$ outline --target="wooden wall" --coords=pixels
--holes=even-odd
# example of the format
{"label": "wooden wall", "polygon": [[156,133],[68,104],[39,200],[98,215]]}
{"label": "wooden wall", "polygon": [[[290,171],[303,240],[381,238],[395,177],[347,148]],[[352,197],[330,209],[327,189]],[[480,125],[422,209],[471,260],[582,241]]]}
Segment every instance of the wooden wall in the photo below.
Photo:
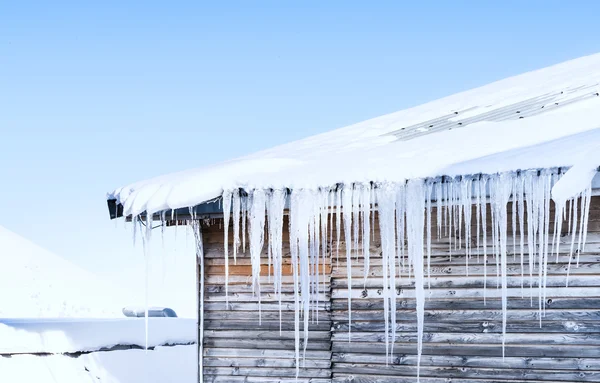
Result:
{"label": "wooden wall", "polygon": [[[294,330],[294,299],[286,220],[285,225],[284,261],[282,285],[282,335],[279,330],[279,304],[273,289],[273,279],[269,283],[266,247],[263,254],[261,276],[261,325],[259,321],[257,297],[252,295],[251,276],[251,267],[248,249],[237,257],[237,266],[231,258],[229,265],[229,308],[226,307],[224,285],[225,276],[224,261],[223,228],[218,224],[203,228],[206,272],[204,309],[205,315],[204,346],[204,379],[205,383],[230,382],[296,382],[295,376],[296,372]],[[298,383],[322,383],[331,382],[331,330],[330,276],[328,276],[319,297],[320,302],[319,322],[311,323],[304,368],[300,369]],[[331,273],[330,264],[326,272]]]}
{"label": "wooden wall", "polygon": [[[488,259],[488,276],[487,303],[483,302],[483,266],[476,256],[471,259],[467,276],[464,253],[454,251],[450,261],[447,238],[433,242],[431,291],[426,290],[425,329],[421,374],[421,383],[580,382],[600,382],[600,199],[593,198],[586,253],[581,256],[579,268],[572,266],[569,288],[564,288],[570,236],[562,236],[558,263],[551,256],[548,268],[546,314],[540,329],[538,311],[538,289],[529,290],[527,277],[525,289],[521,289],[520,254],[509,256],[509,305],[505,355],[503,360],[501,344],[502,313],[494,257]],[[334,259],[329,280],[324,291],[319,323],[312,324],[305,369],[301,369],[299,382],[407,383],[416,381],[416,319],[413,282],[404,277],[397,290],[397,335],[393,358],[386,363],[385,356],[380,244],[377,227],[372,241],[370,277],[364,286],[362,259],[353,262],[352,303],[352,338],[348,343],[347,286],[344,241],[340,242],[339,264]],[[230,266],[229,310],[225,310],[222,230],[217,224],[204,228],[206,269],[204,374],[206,382],[277,382],[294,381],[293,298],[290,285],[286,286],[283,336],[279,336],[277,303],[267,282],[267,277],[263,277],[262,327],[258,325],[257,302],[251,293],[249,260],[247,254],[238,259],[238,266]],[[508,236],[509,250],[512,254],[512,236]],[[288,270],[287,282],[291,282]]]}

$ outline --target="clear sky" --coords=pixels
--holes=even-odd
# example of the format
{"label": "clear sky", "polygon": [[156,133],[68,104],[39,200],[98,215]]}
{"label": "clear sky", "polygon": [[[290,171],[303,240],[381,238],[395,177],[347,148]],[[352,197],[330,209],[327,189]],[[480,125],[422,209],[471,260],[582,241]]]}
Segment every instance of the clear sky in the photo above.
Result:
{"label": "clear sky", "polygon": [[[154,176],[213,163],[395,111],[516,74],[600,51],[599,1],[506,1],[436,1],[178,1],[151,1],[43,2],[17,1],[0,3],[0,224],[117,284],[140,289],[144,273],[141,250],[133,248],[130,230],[109,221],[104,193],[124,184]],[[166,304],[175,291],[193,291],[193,252],[180,244],[177,251],[166,251],[166,263],[155,252],[153,269],[162,279],[157,290],[167,291]]]}

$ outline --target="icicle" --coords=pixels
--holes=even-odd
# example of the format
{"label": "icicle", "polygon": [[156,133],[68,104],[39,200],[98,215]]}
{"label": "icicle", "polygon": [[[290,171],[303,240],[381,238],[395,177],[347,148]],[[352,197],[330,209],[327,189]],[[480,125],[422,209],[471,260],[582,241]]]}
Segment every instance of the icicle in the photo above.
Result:
{"label": "icicle", "polygon": [[450,261],[452,261],[452,240],[454,236],[453,225],[454,216],[453,211],[454,211],[453,207],[454,203],[453,196],[454,195],[453,190],[453,185],[454,179],[447,179],[447,202],[446,221],[448,230],[449,246],[449,253]]}
{"label": "icicle", "polygon": [[298,238],[301,230],[296,216],[300,214],[301,207],[299,205],[299,199],[297,193],[292,193],[291,195],[289,225],[290,252],[292,263],[293,284],[294,296],[294,329],[295,351],[295,357],[296,379],[298,378],[300,365],[300,326],[299,322],[300,312],[300,303],[299,299],[300,295],[300,276],[299,261]]}
{"label": "icicle", "polygon": [[537,229],[535,225],[537,214],[534,208],[535,204],[535,197],[533,194],[533,176],[531,172],[527,172],[524,179],[524,192],[527,199],[526,209],[527,211],[527,238],[529,255],[528,255],[530,287],[530,296],[531,304],[533,304],[533,272],[535,255],[536,251],[535,246],[535,234]]}
{"label": "icicle", "polygon": [[309,237],[310,229],[306,231],[306,227],[310,228],[312,219],[311,214],[314,195],[309,191],[305,190],[301,190],[296,193],[299,200],[298,209],[295,213],[294,219],[298,220],[298,249],[300,265],[301,294],[303,310],[303,323],[304,331],[303,354],[303,361],[305,357],[308,340],[309,332],[310,297],[310,277],[309,272],[310,258],[310,248]]}
{"label": "icicle", "polygon": [[511,208],[512,228],[513,245],[512,249],[513,255],[513,260],[515,260],[517,252],[516,247],[517,220],[517,198],[518,198],[516,190],[518,189],[516,183],[518,179],[515,174],[512,180],[513,181],[512,190],[513,188]]}
{"label": "icicle", "polygon": [[571,209],[570,213],[572,213],[570,225],[571,243],[569,254],[568,266],[566,276],[566,287],[568,287],[570,271],[572,261],[574,253],[574,247],[576,235],[577,223],[577,209],[578,201],[576,197],[571,200]]}
{"label": "icicle", "polygon": [[313,264],[312,281],[313,283],[312,288],[313,308],[313,315],[312,320],[314,324],[315,318],[318,324],[318,304],[319,300],[318,295],[319,286],[320,246],[320,195],[318,191],[313,191],[310,195],[311,204],[313,209],[309,222],[309,254]]}
{"label": "icicle", "polygon": [[329,247],[328,247],[330,259],[330,264],[333,265],[333,238],[334,222],[335,202],[335,191],[330,189],[328,194],[328,198],[327,205],[329,217]]}
{"label": "icicle", "polygon": [[160,213],[161,222],[161,246],[162,252],[161,256],[162,264],[161,272],[162,278],[162,285],[164,289],[165,285],[165,284],[167,264],[166,261],[167,257],[165,249],[165,230],[167,225],[166,218],[166,210],[165,210]]}
{"label": "icicle", "polygon": [[457,241],[458,249],[462,249],[462,237],[463,213],[466,202],[465,203],[466,193],[463,189],[465,177],[459,177],[460,183],[459,188],[456,188],[457,198],[457,209],[456,213],[457,217],[458,239]]}
{"label": "icicle", "polygon": [[[492,249],[496,265],[496,287],[499,288],[500,286],[500,262],[498,242],[498,230],[496,212],[492,205],[490,211],[491,215],[492,227]],[[492,187],[490,187],[490,200],[491,202],[492,195],[495,191],[494,187],[496,182],[492,177],[491,182]]]}
{"label": "icicle", "polygon": [[581,206],[580,219],[579,232],[577,250],[577,257],[576,266],[579,267],[580,256],[582,249],[584,226],[586,222],[585,215],[586,217],[586,206],[588,205],[587,198],[587,192],[581,192]]}
{"label": "icicle", "polygon": [[570,237],[571,233],[572,214],[573,208],[574,198],[571,198],[569,202],[568,221],[568,234]]}
{"label": "icicle", "polygon": [[424,280],[423,263],[424,257],[423,252],[425,197],[423,181],[419,180],[412,180],[407,183],[406,198],[407,230],[408,234],[408,255],[414,269],[417,322],[417,383],[419,383],[422,349],[424,322]]}
{"label": "icicle", "polygon": [[[464,231],[465,249],[466,275],[468,276],[469,259],[471,255],[471,244],[470,246],[471,238],[471,226],[472,204],[472,179],[467,177],[463,177],[461,183],[461,209],[463,210],[464,220]],[[459,209],[459,215],[461,214]]]}
{"label": "icicle", "polygon": [[396,197],[396,222],[397,240],[398,262],[400,273],[400,275],[405,263],[404,261],[405,245],[405,217],[406,205],[405,184],[400,184],[397,186]]}
{"label": "icicle", "polygon": [[270,245],[268,236],[269,230],[269,225],[268,218],[270,215],[269,209],[270,209],[272,195],[271,191],[265,191],[266,211],[266,216],[267,218],[265,223],[265,227],[267,235],[266,242],[267,240],[267,282],[271,284],[271,275],[273,263],[272,262],[272,248]]}
{"label": "icicle", "polygon": [[355,256],[358,260],[359,252],[359,233],[360,221],[361,209],[360,211],[362,184],[354,184],[354,191],[352,195],[352,213],[353,235],[353,247],[356,254]]}
{"label": "icicle", "polygon": [[246,229],[248,217],[248,196],[244,196],[241,200],[241,206],[242,240],[242,247],[243,253],[246,253],[246,237],[247,231]]}
{"label": "icicle", "polygon": [[498,228],[499,251],[501,267],[501,275],[502,285],[501,289],[502,303],[502,354],[504,360],[505,352],[506,324],[507,318],[507,205],[509,201],[513,184],[512,180],[509,174],[504,173],[498,176],[493,179],[493,185],[491,195],[491,200],[495,219],[494,226]]}
{"label": "icicle", "polygon": [[336,192],[336,202],[337,206],[336,211],[336,267],[339,267],[339,252],[341,237],[341,226],[342,204],[342,200],[341,196],[342,190],[340,185]]}
{"label": "icicle", "polygon": [[261,322],[261,305],[260,278],[261,256],[264,243],[265,220],[266,212],[266,198],[265,191],[261,189],[255,189],[252,193],[249,212],[250,212],[250,254],[252,269],[252,291],[258,296],[259,318],[259,325]]}
{"label": "icicle", "polygon": [[474,188],[476,195],[476,238],[477,258],[478,264],[480,259],[480,242],[481,210],[481,192],[480,187],[481,180],[476,180],[474,184]]}
{"label": "icicle", "polygon": [[562,228],[562,217],[564,213],[565,209],[565,202],[555,202],[555,219],[553,241],[553,245],[552,250],[556,255],[556,263],[558,263],[559,256],[560,252],[560,239]]}
{"label": "icicle", "polygon": [[581,252],[585,252],[585,247],[587,240],[588,224],[589,218],[589,214],[591,202],[591,192],[592,190],[591,185],[584,191],[585,200],[586,202],[583,207],[585,212],[584,214],[583,221],[583,237],[581,249]]}
{"label": "icicle", "polygon": [[442,197],[442,183],[440,179],[439,181],[435,183],[436,203],[437,236],[438,240],[441,238],[442,232]]}
{"label": "icicle", "polygon": [[480,211],[481,213],[482,237],[483,251],[483,261],[484,283],[483,291],[484,305],[486,304],[487,277],[487,213],[486,192],[487,178],[483,177],[479,183],[480,191],[480,195],[483,201],[482,206]]}
{"label": "icicle", "polygon": [[363,186],[362,191],[362,244],[363,250],[364,272],[364,284],[366,287],[366,283],[368,276],[370,264],[370,218],[371,212],[371,186],[368,184]]}
{"label": "icicle", "polygon": [[521,278],[521,293],[522,299],[524,296],[524,243],[525,239],[524,224],[525,219],[524,198],[524,186],[523,177],[519,174],[516,179],[516,190],[518,197],[518,214],[519,224],[520,246],[520,256]]}
{"label": "icicle", "polygon": [[342,203],[344,223],[344,230],[346,250],[346,262],[348,290],[348,341],[351,342],[351,303],[352,281],[351,269],[352,265],[351,253],[352,249],[352,240],[351,236],[352,220],[352,189],[349,187],[345,187],[342,191]]}
{"label": "icicle", "polygon": [[427,216],[426,220],[427,230],[426,234],[427,240],[427,280],[428,288],[430,292],[431,286],[431,238],[432,234],[431,216],[431,210],[432,206],[431,202],[433,185],[430,181],[426,185],[426,210]]}
{"label": "icicle", "polygon": [[[147,228],[146,236],[142,235],[142,244],[144,256],[145,268],[145,303],[144,318],[145,340],[145,345],[144,349],[146,353],[148,352],[149,334],[149,317],[148,313],[149,307],[149,277],[150,269],[149,271],[150,257],[150,247],[149,249],[150,233],[147,227],[151,227],[151,216],[149,213],[147,216],[146,230]],[[142,220],[138,217],[131,218],[133,220]],[[140,229],[141,232],[141,226]]]}
{"label": "icicle", "polygon": [[228,302],[228,289],[229,267],[229,227],[231,210],[232,196],[232,192],[229,190],[224,190],[222,196],[223,202],[222,207],[223,205],[224,239],[224,257],[225,279],[225,295],[226,307],[229,307]]}
{"label": "icicle", "polygon": [[271,249],[274,267],[274,291],[277,296],[279,305],[279,323],[280,335],[282,330],[282,305],[281,301],[282,283],[283,253],[282,255],[283,227],[283,221],[286,197],[286,192],[280,189],[276,189],[272,193],[269,200],[270,205],[268,209],[268,221],[269,241],[268,245]]}
{"label": "icicle", "polygon": [[551,215],[550,211],[551,193],[552,188],[553,184],[553,176],[551,172],[547,170],[544,175],[545,183],[544,195],[545,213],[545,239],[544,254],[543,287],[543,301],[544,317],[545,315],[545,309],[547,294],[547,277],[548,261],[550,257],[550,221]]}
{"label": "icicle", "polygon": [[233,250],[234,264],[237,264],[237,251],[239,250],[240,244],[240,197],[239,190],[235,189],[232,196],[233,198],[233,234],[234,238],[233,245]]}
{"label": "icicle", "polygon": [[391,354],[393,357],[393,346],[395,341],[396,313],[395,274],[395,227],[394,206],[396,202],[396,193],[394,185],[386,183],[377,187],[376,192],[378,204],[380,234],[381,238],[382,255],[383,271],[382,269],[383,285],[384,313],[385,343],[386,351],[386,365],[390,359],[389,344],[389,330],[390,324],[392,329],[392,341]]}
{"label": "icicle", "polygon": [[[322,276],[318,278],[322,281],[322,290],[325,291],[326,267],[326,258],[328,250],[327,230],[328,218],[329,200],[328,202],[330,191],[323,189],[320,192],[319,202],[320,202],[319,210],[320,214],[320,218],[321,228],[320,226],[321,236],[322,268]],[[317,285],[317,298],[319,295],[319,289]],[[318,322],[318,303],[317,305],[317,324]]]}

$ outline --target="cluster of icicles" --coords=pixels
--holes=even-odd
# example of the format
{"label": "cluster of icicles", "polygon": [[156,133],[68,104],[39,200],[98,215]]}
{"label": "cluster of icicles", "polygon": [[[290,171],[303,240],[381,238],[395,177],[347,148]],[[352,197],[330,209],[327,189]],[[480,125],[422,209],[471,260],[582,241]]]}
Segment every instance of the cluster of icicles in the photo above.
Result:
{"label": "cluster of icicles", "polygon": [[[358,183],[318,189],[282,189],[224,190],[222,197],[224,219],[225,291],[227,296],[228,265],[231,257],[235,263],[239,250],[245,251],[248,244],[252,269],[252,288],[257,297],[260,317],[260,290],[261,255],[266,243],[270,273],[273,269],[272,286],[279,299],[280,321],[282,283],[284,214],[289,214],[289,241],[293,274],[296,369],[300,368],[300,332],[302,320],[304,353],[309,339],[309,317],[318,318],[319,284],[325,281],[326,266],[345,256],[347,267],[349,333],[351,329],[352,264],[363,263],[365,282],[369,274],[370,248],[377,210],[381,246],[386,360],[392,355],[396,337],[396,288],[414,278],[417,320],[417,372],[420,368],[424,323],[425,289],[430,286],[431,270],[432,237],[448,237],[450,253],[465,255],[468,276],[468,266],[474,256],[484,264],[484,303],[485,297],[488,259],[493,258],[500,285],[502,301],[502,348],[504,353],[507,311],[507,257],[511,247],[513,255],[521,259],[521,287],[537,288],[540,324],[545,312],[547,266],[553,253],[558,257],[563,221],[569,226],[565,230],[572,236],[569,257],[569,271],[575,254],[577,263],[585,245],[591,194],[591,186],[568,201],[554,201],[555,219],[551,219],[551,188],[561,175],[556,169],[495,174],[410,180],[406,182]],[[233,247],[229,248],[229,225],[233,225]],[[524,255],[528,255],[528,276],[524,272]],[[339,254],[342,239],[345,243],[345,254]],[[509,201],[512,220],[508,222]],[[362,254],[362,262],[358,261],[357,254]],[[510,234],[514,240],[506,243]],[[488,216],[492,226],[488,229]],[[471,228],[474,222],[475,234]]]}

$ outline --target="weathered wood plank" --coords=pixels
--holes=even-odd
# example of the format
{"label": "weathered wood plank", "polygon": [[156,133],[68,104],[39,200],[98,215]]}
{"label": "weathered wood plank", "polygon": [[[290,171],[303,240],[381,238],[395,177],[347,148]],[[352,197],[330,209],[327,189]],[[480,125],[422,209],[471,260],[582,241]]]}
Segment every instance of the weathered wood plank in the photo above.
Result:
{"label": "weathered wood plank", "polygon": [[[280,328],[285,331],[293,331],[295,327],[293,321],[294,320],[278,322],[280,321],[268,321],[262,320],[260,324],[258,321],[236,320],[206,320],[203,327],[208,330],[228,330],[271,331],[279,332]],[[326,320],[320,319],[319,323],[313,322],[309,322],[309,331],[330,331],[332,324],[331,320]],[[583,323],[581,323],[579,328],[583,329]]]}
{"label": "weathered wood plank", "polygon": [[[600,371],[565,371],[556,369],[552,370],[520,369],[492,369],[460,367],[461,368],[449,367],[421,367],[420,371],[420,375],[424,377],[463,378],[496,379],[515,380],[513,379],[530,380],[542,380],[548,378],[550,373],[553,380],[560,381],[574,382],[587,381],[600,381]],[[357,365],[342,363],[334,363],[332,369],[334,373],[352,373],[370,375],[384,375],[388,374],[393,375],[416,376],[417,372],[416,367],[410,366],[394,365],[390,365],[385,368],[379,365]]]}
{"label": "weathered wood plank", "polygon": [[[549,347],[545,345],[507,345],[505,348],[505,357],[538,357],[561,358],[596,358],[600,357],[597,345],[584,346],[578,345],[562,345],[559,347]],[[462,344],[458,345],[436,344],[426,344],[423,345],[423,355],[483,356],[502,358],[502,348],[500,344],[490,345],[478,345]],[[385,354],[385,346],[379,342],[372,343],[362,342],[346,342],[332,342],[332,351],[335,353],[356,353]],[[417,351],[416,343],[407,345],[397,343],[394,348],[395,355],[406,354],[416,355]]]}
{"label": "weathered wood plank", "polygon": [[[488,310],[481,310],[477,309],[469,310],[452,310],[454,309],[440,310],[425,310],[425,322],[440,322],[444,321],[461,323],[471,321],[483,321],[502,320],[502,313],[499,309],[500,305],[496,305],[495,307]],[[584,320],[589,321],[600,320],[600,309],[585,309],[560,310],[551,310],[547,311],[544,317],[544,321],[561,321]],[[540,316],[537,309],[526,308],[528,309],[512,309],[507,312],[507,316],[508,322],[521,321],[530,321],[538,325]],[[384,311],[383,310],[357,310],[352,313],[352,317],[354,321],[367,320],[376,321],[381,320]],[[398,311],[397,321],[407,321],[412,322],[416,321],[416,314],[413,307],[410,311],[406,310]],[[348,320],[347,305],[343,310],[336,310],[332,313],[331,320],[342,322]]]}
{"label": "weathered wood plank", "polygon": [[[464,276],[459,278],[452,276],[437,276],[432,278],[429,282],[432,288],[469,288],[480,289],[484,287],[484,280],[479,276]],[[568,279],[569,283],[569,287],[600,287],[600,279],[598,275],[571,275]],[[383,279],[378,277],[368,278],[365,284],[364,279],[353,279],[351,284],[352,288],[365,289],[363,288],[381,289],[383,285]],[[530,282],[533,282],[533,286],[537,288],[539,282],[537,277],[531,280],[528,275],[522,280],[520,276],[507,276],[507,287],[512,288],[520,288],[522,281],[524,289],[530,288]],[[562,288],[566,287],[567,277],[564,275],[560,276],[548,276],[546,282],[548,287],[558,287]],[[344,288],[348,288],[348,281],[344,278],[337,278],[331,280],[331,285],[333,289]],[[494,288],[498,285],[499,281],[495,274],[487,277],[487,288]],[[410,282],[405,279],[397,287],[406,288],[414,287],[414,278]],[[425,282],[428,283],[428,278]]]}
{"label": "weathered wood plank", "polygon": [[[288,368],[295,368],[296,364],[295,358],[283,359],[285,358],[241,358],[237,357],[233,358],[224,358],[220,357],[216,358],[212,357],[204,357],[204,366],[209,367],[239,367]],[[305,359],[300,361],[302,368],[310,369],[314,368],[321,369],[329,369],[331,366],[331,360],[311,359]]]}
{"label": "weathered wood plank", "polygon": [[[274,350],[268,349],[260,349],[252,348],[248,349],[240,348],[209,348],[205,350],[204,355],[208,357],[239,357],[243,358],[250,357],[254,357],[275,358],[277,357],[285,359],[290,358],[295,358],[295,352],[292,350],[282,350],[278,349]],[[303,356],[307,359],[316,359],[331,360],[331,351],[321,351],[307,350]]]}
{"label": "weathered wood plank", "polygon": [[[541,358],[519,357],[492,358],[485,356],[469,356],[469,357],[445,355],[424,355],[421,360],[421,366],[456,367],[475,367],[498,368],[518,368],[576,370],[585,370],[600,371],[600,358]],[[386,362],[386,356],[382,354],[332,353],[332,362],[363,364],[380,364],[385,366],[386,364],[399,365],[417,365],[417,355],[395,355],[388,357]]]}
{"label": "weathered wood plank", "polygon": [[[221,338],[244,339],[252,339],[259,341],[271,339],[272,340],[284,340],[288,339],[292,340],[296,337],[294,331],[281,331],[283,332],[269,330],[255,331],[245,329],[243,330],[205,330],[204,333],[205,338]],[[331,335],[330,331],[314,331],[310,333],[310,337],[317,340],[328,340]]]}
{"label": "weathered wood plank", "polygon": [[204,375],[204,383],[266,383],[264,382],[273,383],[331,383],[331,379],[327,378],[297,378],[299,379],[291,378],[268,377],[250,376],[230,376],[208,375]]}
{"label": "weathered wood plank", "polygon": [[[427,289],[426,295],[428,299],[436,299],[451,298],[455,299],[470,298],[480,298],[483,302],[484,294],[484,289],[462,288],[449,289],[437,288]],[[596,287],[572,287],[568,288],[560,287],[547,287],[545,295],[549,298],[572,297],[600,297],[600,288]],[[379,289],[366,288],[368,289],[351,289],[350,294],[352,300],[374,299],[383,300],[383,291]],[[528,287],[523,289],[519,288],[507,288],[507,296],[509,299],[516,298],[535,298],[537,304],[538,297],[541,289]],[[408,289],[395,289],[397,299],[405,299],[415,298],[415,290],[412,288]],[[501,290],[492,285],[485,289],[485,294],[486,298],[501,298]],[[348,289],[334,289],[331,295],[332,299],[345,299],[349,296]]]}
{"label": "weathered wood plank", "polygon": [[[493,261],[488,263],[486,268],[481,264],[470,264],[467,273],[467,268],[464,264],[460,265],[431,265],[431,276],[454,276],[458,277],[465,276],[479,276],[483,277],[485,273],[489,276],[496,276],[497,272],[496,263]],[[587,274],[600,275],[600,263],[580,263],[579,267],[573,265],[570,270],[570,275],[583,275]],[[547,267],[547,271],[548,275],[553,275],[564,276],[567,274],[568,264],[560,264],[550,263]],[[364,274],[364,269],[361,263],[351,267],[351,277],[362,278]],[[346,278],[346,268],[341,266],[338,268],[333,266],[333,278]],[[520,265],[507,265],[507,275],[521,275],[521,270]],[[382,268],[378,266],[369,267],[369,276],[378,276],[382,275]],[[524,265],[524,271],[525,275],[529,276],[529,265]],[[537,273],[537,267],[533,270]]]}
{"label": "weathered wood plank", "polygon": [[[259,303],[239,302],[230,302],[227,304],[224,302],[204,302],[204,309],[208,311],[230,310],[251,311],[259,311]],[[279,311],[281,306],[276,302],[264,302],[260,304],[260,310],[264,311]],[[315,306],[321,311],[330,311],[331,307],[331,302],[319,302],[319,304]],[[294,309],[294,303],[288,302],[282,305],[282,310],[290,311]]]}
{"label": "weathered wood plank", "polygon": [[[480,298],[472,299],[465,298],[463,299],[433,299],[425,301],[425,309],[467,310],[470,309],[493,310],[501,309],[501,299],[489,299],[485,302]],[[584,299],[580,297],[555,298],[547,297],[546,304],[546,309],[588,309],[600,307],[600,298],[593,297]],[[362,300],[358,300],[352,301],[352,309],[357,311],[362,310],[383,310],[383,301],[378,299]],[[538,301],[535,297],[532,304],[530,299],[524,299],[518,298],[509,300],[507,304],[509,310],[518,309],[530,309],[538,306]],[[399,299],[397,303],[398,310],[415,309],[415,299]],[[347,299],[333,299],[331,303],[331,309],[336,311],[347,310]]]}
{"label": "weathered wood plank", "polygon": [[[508,333],[600,333],[600,321],[548,321],[544,320],[541,326],[532,326],[529,321],[513,322],[508,322],[506,326]],[[424,323],[424,332],[489,333],[502,333],[502,321],[463,322],[450,321],[444,322],[433,322],[428,321]],[[351,326],[353,332],[363,332],[380,333],[385,331],[385,326],[383,321],[369,321],[363,322],[353,321]],[[417,332],[417,324],[413,321],[404,321],[396,324],[396,331]],[[341,332],[348,331],[349,325],[348,323],[333,322],[333,330]]]}
{"label": "weathered wood plank", "polygon": [[[574,333],[565,334],[561,333],[538,333],[534,334],[528,333],[507,333],[505,336],[505,341],[507,345],[523,344],[534,345],[600,345],[600,334],[596,333],[586,333],[582,334]],[[502,334],[498,333],[468,333],[423,333],[423,343],[464,344],[502,344]],[[385,333],[361,332],[352,331],[351,335],[351,339],[353,343],[364,342],[385,342]],[[417,333],[400,332],[396,334],[396,344],[411,343],[417,344]],[[331,335],[332,342],[348,342],[349,336],[349,332],[336,332]]]}
{"label": "weathered wood plank", "polygon": [[[336,373],[332,379],[332,383],[415,383],[415,377],[406,376],[402,377],[398,376],[361,375],[355,374]],[[500,379],[483,379],[478,377],[472,378],[451,378],[442,377],[438,378],[426,377],[421,377],[420,382],[424,383],[506,383],[562,383],[564,382],[553,380],[551,377],[543,380],[532,380],[512,379],[508,380]]]}
{"label": "weathered wood plank", "polygon": [[[296,377],[296,368],[273,368],[231,367],[208,367],[204,369],[205,375],[236,376],[252,376],[275,377]],[[327,368],[323,369],[312,368],[308,369],[303,368],[299,370],[298,377],[328,378],[331,377],[331,369]]]}
{"label": "weathered wood plank", "polygon": [[[268,349],[294,350],[295,346],[294,340],[262,340],[258,341],[254,339],[233,339],[211,338],[204,338],[204,345],[207,347],[222,348]],[[322,351],[331,349],[331,343],[329,339],[325,341],[320,341],[316,339],[309,339],[307,346],[307,350],[320,350]],[[303,348],[303,341],[301,338],[301,343]]]}

